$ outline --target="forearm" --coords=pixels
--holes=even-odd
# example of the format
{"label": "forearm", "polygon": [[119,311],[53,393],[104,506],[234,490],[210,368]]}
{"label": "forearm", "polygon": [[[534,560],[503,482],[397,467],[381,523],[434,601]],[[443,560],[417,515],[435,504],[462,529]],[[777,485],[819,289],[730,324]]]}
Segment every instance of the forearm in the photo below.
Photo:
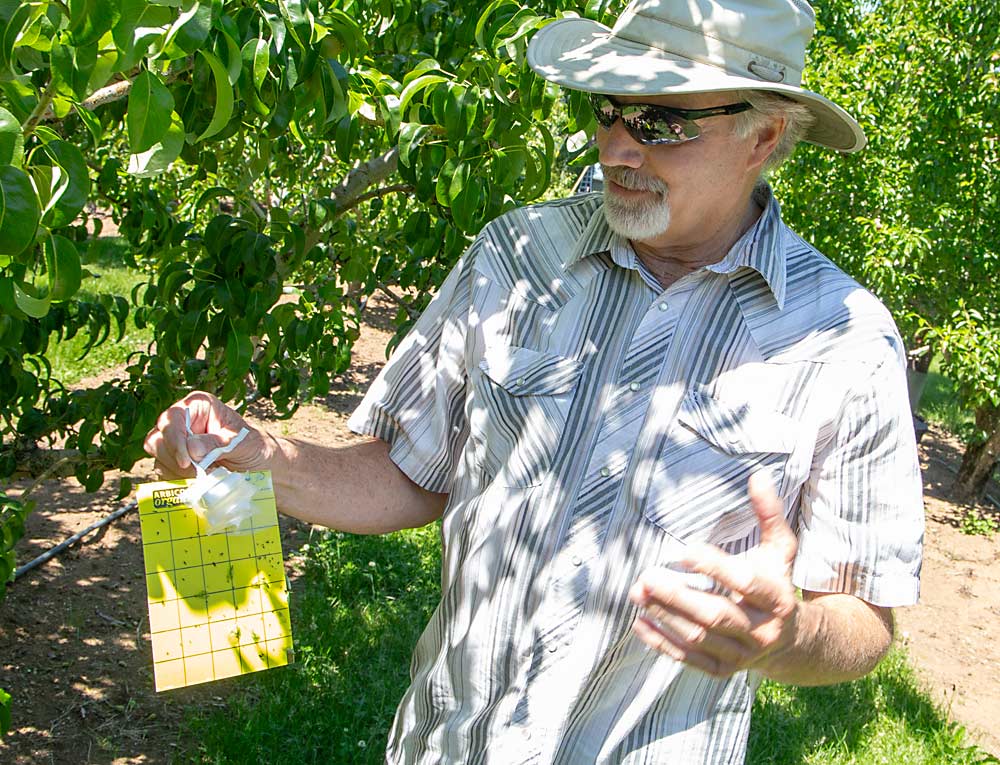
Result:
{"label": "forearm", "polygon": [[876,607],[850,595],[835,593],[805,593],[798,607],[793,642],[787,647],[769,654],[753,668],[773,680],[792,685],[822,685],[850,681],[864,676],[875,667],[888,650],[893,636],[893,623],[890,609]]}
{"label": "forearm", "polygon": [[304,521],[354,533],[375,534],[424,525],[440,517],[448,495],[429,492],[414,484],[389,458],[389,446],[382,441],[373,440],[341,447],[327,447],[303,441],[267,435],[270,465],[278,510]]}

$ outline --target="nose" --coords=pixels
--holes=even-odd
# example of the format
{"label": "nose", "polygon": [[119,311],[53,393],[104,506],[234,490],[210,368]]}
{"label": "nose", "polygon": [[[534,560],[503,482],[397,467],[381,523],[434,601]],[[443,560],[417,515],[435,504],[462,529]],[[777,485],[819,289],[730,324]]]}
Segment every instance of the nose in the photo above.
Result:
{"label": "nose", "polygon": [[626,130],[620,118],[607,129],[599,126],[597,132],[597,140],[599,151],[599,159],[602,164],[623,166],[638,168],[643,164],[643,146],[633,139]]}

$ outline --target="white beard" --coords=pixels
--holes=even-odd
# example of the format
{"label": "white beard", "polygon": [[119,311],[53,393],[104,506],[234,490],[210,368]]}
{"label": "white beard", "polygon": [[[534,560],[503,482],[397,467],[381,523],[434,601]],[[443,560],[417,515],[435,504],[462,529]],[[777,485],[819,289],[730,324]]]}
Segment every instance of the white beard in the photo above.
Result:
{"label": "white beard", "polygon": [[605,180],[610,180],[629,189],[650,191],[655,193],[644,200],[626,200],[604,188],[603,209],[608,226],[616,233],[630,240],[641,241],[656,238],[668,229],[670,221],[670,209],[668,197],[668,185],[659,179],[649,177],[631,168],[602,165]]}

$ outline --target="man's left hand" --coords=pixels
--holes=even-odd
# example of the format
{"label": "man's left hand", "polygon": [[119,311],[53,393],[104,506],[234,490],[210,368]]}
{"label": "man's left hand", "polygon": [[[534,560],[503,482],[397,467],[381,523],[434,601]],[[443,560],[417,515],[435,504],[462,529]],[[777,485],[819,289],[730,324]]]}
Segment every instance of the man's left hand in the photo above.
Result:
{"label": "man's left hand", "polygon": [[633,627],[638,637],[650,647],[717,677],[726,677],[741,670],[757,666],[794,644],[801,604],[791,580],[791,570],[797,549],[797,537],[784,519],[782,503],[767,478],[757,473],[748,482],[749,499],[760,526],[760,545],[743,557],[734,557],[711,545],[691,546],[677,563],[685,570],[710,577],[729,593],[705,592],[686,585],[684,575],[661,568],[650,569],[642,574],[629,593],[630,599],[643,610]]}

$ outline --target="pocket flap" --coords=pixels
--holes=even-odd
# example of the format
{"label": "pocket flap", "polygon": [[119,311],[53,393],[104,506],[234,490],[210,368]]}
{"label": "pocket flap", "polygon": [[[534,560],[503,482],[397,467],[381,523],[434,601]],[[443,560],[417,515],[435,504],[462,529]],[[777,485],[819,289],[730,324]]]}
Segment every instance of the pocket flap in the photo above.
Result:
{"label": "pocket flap", "polygon": [[583,367],[583,361],[554,354],[516,346],[499,346],[486,349],[479,366],[486,376],[515,396],[532,395],[553,395],[568,392],[574,387]]}
{"label": "pocket flap", "polygon": [[733,405],[719,401],[701,389],[693,388],[686,393],[678,413],[679,421],[718,448],[731,455],[758,453],[790,453],[794,450],[800,429],[799,424],[792,418],[778,412],[755,408],[748,404]]}

